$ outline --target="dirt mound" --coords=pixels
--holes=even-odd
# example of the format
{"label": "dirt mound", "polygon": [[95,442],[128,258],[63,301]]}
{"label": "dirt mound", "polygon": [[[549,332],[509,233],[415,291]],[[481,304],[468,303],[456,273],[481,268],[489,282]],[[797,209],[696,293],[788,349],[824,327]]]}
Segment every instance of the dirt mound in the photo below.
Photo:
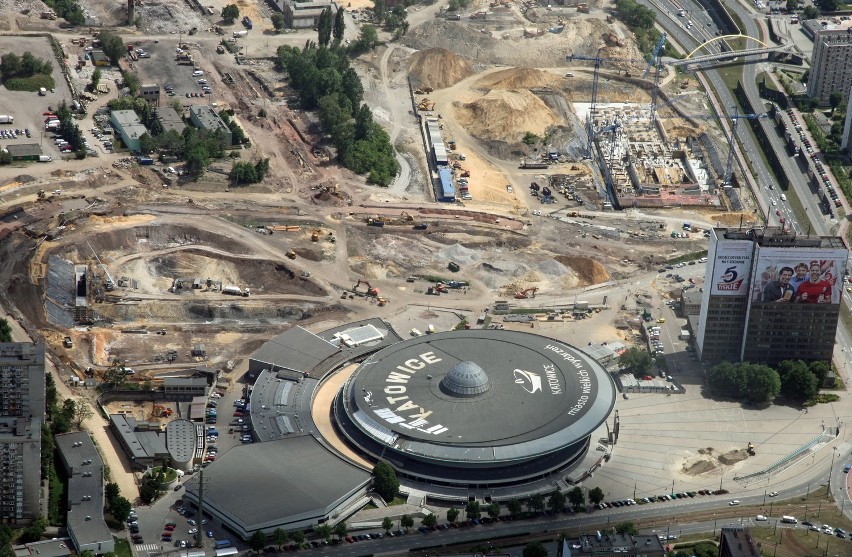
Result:
{"label": "dirt mound", "polygon": [[470,63],[460,56],[448,50],[441,48],[432,48],[412,54],[409,73],[417,86],[429,86],[435,89],[442,89],[453,85],[472,74],[472,69]]}
{"label": "dirt mound", "polygon": [[511,68],[494,72],[483,77],[476,82],[476,86],[482,88],[490,90],[497,89],[524,89],[549,87],[556,88],[564,84],[562,79],[551,73],[537,69],[525,67]]}
{"label": "dirt mound", "polygon": [[543,137],[550,126],[557,124],[557,117],[538,97],[526,90],[492,90],[482,97],[472,102],[456,107],[456,118],[462,126],[479,139],[503,141],[512,143],[520,141],[527,131]]}
{"label": "dirt mound", "polygon": [[599,262],[589,258],[570,256],[558,256],[553,258],[574,270],[582,283],[589,285],[602,283],[612,279],[609,271]]}
{"label": "dirt mound", "polygon": [[697,476],[711,471],[716,470],[717,466],[712,462],[708,460],[700,460],[688,466],[685,463],[683,471],[686,474],[693,476]]}
{"label": "dirt mound", "polygon": [[736,449],[738,450],[733,450],[725,454],[718,457],[719,462],[726,465],[732,465],[747,459],[749,455],[745,449]]}

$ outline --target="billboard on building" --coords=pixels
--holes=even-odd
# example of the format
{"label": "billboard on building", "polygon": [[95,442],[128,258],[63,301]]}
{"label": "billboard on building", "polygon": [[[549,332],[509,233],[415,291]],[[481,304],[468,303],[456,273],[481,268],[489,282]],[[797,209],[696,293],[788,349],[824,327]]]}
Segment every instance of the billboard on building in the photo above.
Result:
{"label": "billboard on building", "polygon": [[744,296],[748,294],[750,276],[752,268],[752,257],[754,245],[753,241],[719,239],[716,243],[715,260],[713,266],[710,287],[710,295]]}
{"label": "billboard on building", "polygon": [[847,249],[805,248],[793,248],[760,248],[756,259],[752,289],[752,301],[760,303],[794,303],[839,304],[841,300],[843,284],[848,254]]}

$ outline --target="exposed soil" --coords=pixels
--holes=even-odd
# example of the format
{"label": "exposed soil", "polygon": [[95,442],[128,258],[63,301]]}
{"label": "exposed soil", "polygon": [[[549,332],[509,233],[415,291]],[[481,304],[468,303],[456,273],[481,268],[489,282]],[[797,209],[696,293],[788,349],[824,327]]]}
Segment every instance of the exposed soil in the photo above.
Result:
{"label": "exposed soil", "polygon": [[409,73],[415,88],[428,86],[438,90],[453,85],[472,74],[472,66],[468,60],[444,48],[430,48],[411,55]]}
{"label": "exposed soil", "polygon": [[456,118],[473,136],[485,140],[493,140],[511,142],[519,142],[527,131],[542,137],[549,127],[559,122],[557,116],[537,97],[527,90],[491,90],[484,96],[474,101],[455,106]]}

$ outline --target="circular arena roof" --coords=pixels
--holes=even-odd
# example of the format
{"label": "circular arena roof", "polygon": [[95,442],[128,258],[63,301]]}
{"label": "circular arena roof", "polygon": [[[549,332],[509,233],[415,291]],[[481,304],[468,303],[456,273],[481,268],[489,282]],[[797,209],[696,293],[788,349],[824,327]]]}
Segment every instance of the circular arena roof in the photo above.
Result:
{"label": "circular arena roof", "polygon": [[381,445],[413,458],[448,465],[463,463],[491,467],[520,462],[559,451],[583,441],[608,417],[615,403],[615,388],[605,370],[593,359],[571,346],[535,334],[493,330],[469,330],[434,334],[398,343],[379,351],[362,364],[344,388],[347,418],[364,434]]}

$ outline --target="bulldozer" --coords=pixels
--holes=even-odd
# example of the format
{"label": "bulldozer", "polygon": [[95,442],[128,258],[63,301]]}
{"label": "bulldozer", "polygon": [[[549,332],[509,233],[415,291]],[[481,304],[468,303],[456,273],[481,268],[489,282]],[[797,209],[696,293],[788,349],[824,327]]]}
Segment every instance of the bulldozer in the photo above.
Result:
{"label": "bulldozer", "polygon": [[363,283],[367,288],[365,295],[371,297],[378,297],[379,293],[378,289],[371,286],[366,280],[358,279],[357,283],[352,287],[352,292],[358,293],[358,289]]}
{"label": "bulldozer", "polygon": [[538,288],[532,287],[519,292],[515,293],[514,298],[517,299],[523,299],[534,298]]}
{"label": "bulldozer", "polygon": [[377,300],[379,307],[383,307],[384,306],[390,302],[391,301],[387,299],[382,297],[378,297]]}

